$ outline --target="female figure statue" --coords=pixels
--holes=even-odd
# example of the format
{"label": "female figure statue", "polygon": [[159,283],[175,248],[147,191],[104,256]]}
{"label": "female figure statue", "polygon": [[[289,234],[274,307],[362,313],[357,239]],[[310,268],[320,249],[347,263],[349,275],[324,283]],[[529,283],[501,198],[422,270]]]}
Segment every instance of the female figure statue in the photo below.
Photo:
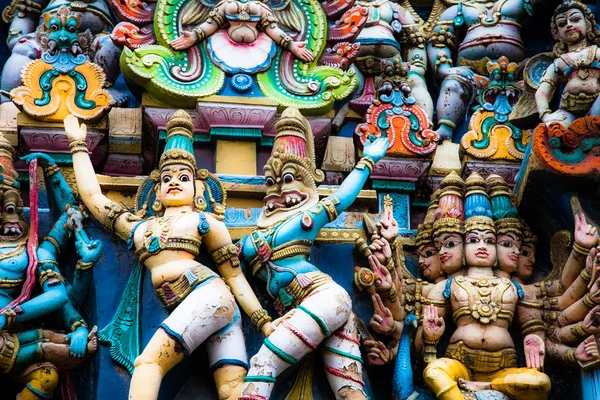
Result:
{"label": "female figure statue", "polygon": [[[171,118],[167,125],[168,136],[166,146],[159,163],[159,171],[154,171],[150,178],[160,179],[156,186],[157,199],[152,206],[158,216],[144,220],[102,194],[85,145],[86,125],[80,125],[74,116],[65,118],[65,128],[70,141],[76,180],[83,201],[94,216],[135,248],[137,257],[151,272],[152,282],[160,299],[171,314],[160,326],[140,356],[135,360],[129,395],[129,399],[157,399],[162,377],[202,343],[208,339],[207,348],[220,399],[238,399],[241,389],[241,382],[246,374],[247,358],[239,311],[231,292],[249,315],[261,310],[261,306],[247,282],[239,266],[236,249],[224,224],[209,213],[202,211],[208,206],[195,182],[203,172],[196,167],[192,144],[193,124],[188,114],[179,110]],[[206,246],[224,278],[222,279],[207,267],[195,261],[203,242]],[[265,335],[271,332],[271,325],[267,323],[261,327]]]}

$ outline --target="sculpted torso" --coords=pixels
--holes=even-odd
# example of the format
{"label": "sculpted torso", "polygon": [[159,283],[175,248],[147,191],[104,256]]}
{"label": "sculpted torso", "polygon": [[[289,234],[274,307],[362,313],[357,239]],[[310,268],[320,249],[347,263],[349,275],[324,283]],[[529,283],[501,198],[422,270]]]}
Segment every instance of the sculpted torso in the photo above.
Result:
{"label": "sculpted torso", "polygon": [[234,41],[238,43],[252,43],[257,39],[258,35],[257,24],[263,17],[265,12],[264,8],[260,3],[253,1],[247,2],[243,2],[232,0],[228,0],[223,4],[221,9],[229,23],[228,32],[229,37]]}
{"label": "sculpted torso", "polygon": [[[464,39],[458,47],[458,58],[464,58],[470,60],[479,60],[485,57],[492,59],[497,59],[501,56],[506,56],[512,61],[521,61],[524,57],[524,49],[521,37],[521,28],[518,22],[525,14],[522,0],[510,0],[491,3],[485,3],[493,6],[489,8],[480,3],[474,2],[467,2],[463,3],[462,11],[465,19],[465,24],[468,28]],[[439,20],[451,20],[457,15],[458,7],[453,6],[446,11]]]}
{"label": "sculpted torso", "polygon": [[[568,80],[565,85],[564,91],[574,95],[581,93],[589,95],[594,95],[600,93],[600,85],[599,81],[600,75],[600,65],[592,65],[592,63],[596,63],[600,61],[600,53],[597,46],[591,46],[581,50],[567,53],[563,55],[555,61],[556,67],[560,70],[561,74],[566,76]],[[569,67],[573,70],[568,71]]]}
{"label": "sculpted torso", "polygon": [[[0,261],[0,280],[17,280],[22,279],[24,283],[25,274],[28,264],[28,258],[26,250],[23,248],[21,253],[4,259]],[[0,288],[0,309],[8,304],[18,295],[21,290],[20,284],[18,287],[10,288]],[[6,247],[0,249],[0,256],[14,251],[16,247]]]}
{"label": "sculpted torso", "polygon": [[[495,351],[515,347],[508,330],[511,321],[498,316],[487,324],[482,323],[471,313],[466,312],[455,320],[457,327],[450,340],[451,344],[462,340],[466,346],[475,349],[481,348],[490,351]],[[469,293],[464,287],[469,287],[469,283],[477,284],[479,280],[474,278],[460,277],[455,278],[451,286],[451,294],[450,301],[452,314],[461,308],[464,310],[468,307],[477,307],[481,296]],[[511,283],[499,278],[488,278],[489,286],[479,289],[484,292],[491,290],[491,298],[501,295],[502,302],[500,310],[514,314],[518,300],[518,296],[515,288]],[[476,290],[478,286],[472,285]]]}
{"label": "sculpted torso", "polygon": [[[160,287],[163,282],[173,281],[183,274],[188,269],[198,264],[194,255],[184,251],[164,250],[151,256],[145,260],[144,264],[151,272],[153,287]],[[199,215],[196,213],[190,213],[182,215],[170,217],[172,230],[169,236],[174,237],[193,237],[197,239],[201,238],[197,229],[199,221]],[[148,227],[152,228],[153,220],[148,220],[137,227],[134,236],[134,244],[136,250],[146,247],[144,241]]]}

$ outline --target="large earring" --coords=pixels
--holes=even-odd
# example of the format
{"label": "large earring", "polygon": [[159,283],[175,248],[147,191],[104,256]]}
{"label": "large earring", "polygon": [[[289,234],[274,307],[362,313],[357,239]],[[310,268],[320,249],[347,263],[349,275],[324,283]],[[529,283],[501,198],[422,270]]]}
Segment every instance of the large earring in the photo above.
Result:
{"label": "large earring", "polygon": [[206,208],[206,203],[203,197],[199,196],[198,196],[194,198],[194,207],[199,211],[204,211]]}
{"label": "large earring", "polygon": [[157,199],[157,200],[154,201],[152,205],[152,210],[157,214],[162,211],[163,207],[163,205],[161,201]]}

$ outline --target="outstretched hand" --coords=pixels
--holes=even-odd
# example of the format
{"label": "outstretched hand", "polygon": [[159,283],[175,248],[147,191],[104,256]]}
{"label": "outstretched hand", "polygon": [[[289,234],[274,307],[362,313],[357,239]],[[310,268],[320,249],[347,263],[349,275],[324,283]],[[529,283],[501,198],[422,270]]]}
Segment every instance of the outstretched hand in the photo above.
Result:
{"label": "outstretched hand", "polygon": [[383,137],[374,139],[371,135],[367,140],[364,145],[363,151],[363,155],[370,158],[375,163],[382,159],[385,155],[389,147],[389,142],[387,137]]}
{"label": "outstretched hand", "polygon": [[383,239],[378,235],[374,234],[372,237],[372,241],[369,247],[372,254],[378,259],[381,264],[386,265],[388,264],[391,258],[392,254],[391,248],[387,240]]}
{"label": "outstretched hand", "polygon": [[574,353],[575,359],[581,362],[589,362],[600,358],[600,354],[596,343],[595,336],[591,335],[578,345]]}
{"label": "outstretched hand", "polygon": [[100,240],[92,240],[87,243],[79,240],[75,242],[77,253],[81,256],[81,260],[86,263],[90,262],[95,263],[100,257],[103,251],[103,246]]}
{"label": "outstretched hand", "polygon": [[596,227],[595,227],[588,223],[584,214],[580,212],[580,214],[575,215],[575,223],[574,240],[578,245],[587,249],[594,247],[598,244],[598,236]]}
{"label": "outstretched hand", "polygon": [[74,357],[82,358],[86,356],[87,353],[88,331],[85,327],[79,326],[74,332],[68,333],[65,340],[70,344],[70,355]]}
{"label": "outstretched hand", "polygon": [[376,225],[379,231],[379,234],[391,244],[393,243],[398,236],[399,229],[398,228],[398,224],[393,215],[393,208],[386,208],[383,212],[382,218]]}
{"label": "outstretched hand", "polygon": [[198,37],[196,33],[192,31],[183,31],[181,35],[170,43],[171,47],[176,50],[183,50],[187,49],[191,47],[198,41]]}
{"label": "outstretched hand", "polygon": [[376,332],[382,334],[387,335],[392,333],[396,327],[396,323],[390,310],[383,303],[380,296],[378,294],[374,294],[372,297],[374,308],[374,314],[369,324],[370,327]]}
{"label": "outstretched hand", "polygon": [[381,264],[375,255],[368,256],[368,261],[372,271],[375,275],[374,287],[377,292],[389,291],[392,287],[393,284],[390,272],[388,271],[386,267]]}
{"label": "outstretched hand", "polygon": [[425,340],[432,341],[437,341],[442,335],[445,329],[445,322],[443,318],[439,314],[436,306],[432,304],[424,307],[423,310],[423,336]]}
{"label": "outstretched hand", "polygon": [[83,122],[80,126],[78,119],[74,115],[70,114],[65,117],[64,122],[65,131],[67,136],[70,141],[82,140],[85,141],[87,134],[87,127]]}
{"label": "outstretched hand", "polygon": [[289,51],[302,61],[306,63],[312,62],[316,58],[307,48],[306,50],[307,41],[303,41],[301,42],[292,42],[289,48]]}
{"label": "outstretched hand", "polygon": [[528,334],[524,339],[524,349],[526,360],[526,368],[533,368],[543,370],[544,364],[545,346],[544,342],[540,336],[533,334]]}

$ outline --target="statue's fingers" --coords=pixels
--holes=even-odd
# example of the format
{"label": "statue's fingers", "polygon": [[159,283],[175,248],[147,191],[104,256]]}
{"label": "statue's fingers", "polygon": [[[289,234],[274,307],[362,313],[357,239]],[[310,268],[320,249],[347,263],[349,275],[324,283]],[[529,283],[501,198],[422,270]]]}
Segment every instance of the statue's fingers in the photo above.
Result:
{"label": "statue's fingers", "polygon": [[527,368],[532,368],[532,362],[530,352],[530,350],[526,350],[525,353],[526,360],[526,364]]}

